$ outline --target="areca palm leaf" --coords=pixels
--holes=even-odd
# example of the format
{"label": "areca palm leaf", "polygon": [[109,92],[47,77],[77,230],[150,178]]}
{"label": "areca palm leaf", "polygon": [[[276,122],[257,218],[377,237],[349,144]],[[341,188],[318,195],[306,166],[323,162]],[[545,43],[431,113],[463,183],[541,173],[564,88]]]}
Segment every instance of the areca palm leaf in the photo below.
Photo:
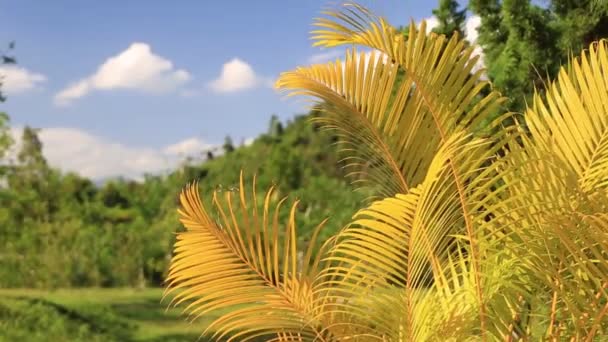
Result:
{"label": "areca palm leaf", "polygon": [[608,186],[608,103],[606,96],[608,92],[608,79],[605,75],[608,71],[608,43],[604,40],[591,45],[588,51],[570,65],[570,74],[562,67],[557,79],[548,90],[545,102],[537,95],[526,116],[532,137],[536,144],[536,148],[540,148],[557,156],[565,162],[576,174],[582,190],[587,191]]}
{"label": "areca palm leaf", "polygon": [[[536,338],[543,337],[561,338],[570,337],[581,339],[590,334],[605,333],[608,318],[602,313],[608,300],[606,285],[608,277],[608,251],[606,213],[585,214],[565,211],[560,214],[538,214],[534,225],[523,225],[515,230],[519,243],[516,253],[521,264],[526,270],[530,285],[530,297],[525,299],[531,304],[529,315],[535,319],[531,326],[535,328]],[[601,200],[608,200],[605,195]],[[510,248],[516,244],[509,244]]]}
{"label": "areca palm leaf", "polygon": [[[472,48],[465,48],[464,43],[455,36],[445,43],[445,36],[425,35],[424,26],[417,32],[412,24],[409,41],[405,41],[379,17],[377,26],[373,21],[363,19],[369,14],[356,5],[354,10],[347,8],[345,13],[334,13],[335,17],[354,27],[353,31],[340,23],[320,20],[327,29],[318,40],[327,46],[349,43],[362,44],[377,50],[389,57],[387,62],[372,57],[366,66],[362,54],[358,59],[355,50],[348,53],[343,69],[340,61],[304,68],[282,74],[277,84],[278,88],[292,89],[292,94],[312,95],[330,104],[318,121],[337,129],[348,138],[347,143],[378,166],[369,172],[368,181],[383,188],[380,197],[391,197],[397,194],[406,194],[426,178],[432,161],[439,149],[457,134],[475,132],[478,124],[498,108],[502,100],[495,91],[480,99],[480,92],[487,84],[480,80],[481,72],[470,74],[476,60],[471,58]],[[454,198],[458,199],[465,235],[470,244],[471,260],[475,275],[481,270],[481,259],[472,209],[478,209],[482,201],[471,197],[475,194],[492,199],[483,192],[491,185],[481,186],[477,192],[466,186],[471,169],[462,169],[457,155],[449,155],[446,166],[453,181]],[[479,305],[479,316],[484,331],[485,317],[481,279],[477,279],[475,286]],[[398,71],[404,72],[404,80],[396,85],[395,80]],[[394,86],[398,89],[393,101],[388,101]],[[488,158],[480,158],[484,162],[488,162]]]}
{"label": "areca palm leaf", "polygon": [[[448,327],[457,324],[464,328],[459,330],[445,329],[443,337],[455,337],[473,333],[503,336],[513,315],[512,310],[505,310],[508,296],[504,295],[513,285],[512,278],[515,268],[508,272],[489,272],[500,268],[505,259],[486,258],[494,252],[491,237],[493,231],[489,227],[487,208],[500,198],[505,188],[491,186],[502,176],[495,168],[483,165],[493,154],[490,142],[461,134],[453,136],[436,154],[423,183],[406,194],[399,194],[374,203],[357,214],[353,223],[337,235],[337,243],[330,249],[327,259],[336,263],[319,274],[320,288],[334,288],[321,298],[323,311],[344,313],[342,320],[356,322],[373,322],[369,332],[392,341],[425,340],[436,334],[438,326]],[[454,176],[454,166],[461,177],[461,182]],[[455,305],[455,298],[462,298],[461,305]],[[486,323],[487,317],[493,317],[492,323]],[[464,310],[462,305],[468,301],[468,309]],[[469,233],[467,225],[472,225],[473,231]],[[466,249],[466,257],[458,253]],[[503,295],[498,297],[498,289],[502,289]],[[466,194],[463,205],[462,193]]]}
{"label": "areca palm leaf", "polygon": [[388,23],[384,18],[373,15],[366,8],[354,3],[346,3],[341,11],[329,11],[323,12],[331,18],[318,18],[314,25],[321,28],[312,32],[315,46],[331,47],[352,44],[367,47],[381,52],[391,62],[398,65],[400,71],[404,73],[404,83],[413,83],[428,110],[434,117],[438,132],[448,135],[457,127],[477,127],[478,122],[487,118],[490,113],[496,110],[497,103],[504,101],[497,92],[491,92],[485,97],[474,100],[489,83],[481,79],[483,69],[471,73],[479,57],[472,54],[474,47],[466,47],[464,40],[454,34],[447,42],[444,35],[426,34],[426,21],[422,21],[419,28],[412,20],[409,26],[409,38],[405,41],[402,34]]}
{"label": "areca palm leaf", "polygon": [[[180,220],[186,228],[185,232],[178,233],[174,254],[167,279],[167,293],[175,294],[171,304],[188,303],[186,309],[193,319],[217,310],[232,309],[230,313],[222,316],[212,322],[204,333],[214,331],[213,337],[220,338],[229,334],[232,340],[245,341],[258,336],[276,336],[277,332],[296,335],[308,340],[320,337],[321,324],[313,306],[314,293],[311,285],[315,276],[314,269],[307,267],[309,260],[303,260],[304,267],[298,267],[296,240],[295,214],[297,202],[292,205],[288,222],[279,222],[278,216],[283,200],[277,204],[274,213],[271,212],[272,188],[266,195],[263,210],[259,212],[255,195],[255,177],[253,188],[253,204],[249,204],[242,173],[237,197],[230,191],[222,201],[218,192],[213,193],[213,205],[218,211],[218,218],[213,218],[201,200],[196,182],[187,187],[180,196]],[[306,258],[311,258],[310,248],[306,254]]]}
{"label": "areca palm leaf", "polygon": [[[464,42],[455,37],[446,42],[445,36],[425,35],[423,30],[412,33],[408,42],[381,18],[377,18],[378,24],[364,20],[369,14],[360,7],[346,7],[345,12],[328,13],[356,28],[352,31],[341,23],[319,18],[318,24],[329,29],[317,32],[318,43],[327,46],[351,43],[363,45],[375,49],[368,55],[354,48],[347,52],[345,61],[312,66],[283,73],[277,82],[277,88],[291,90],[290,95],[309,95],[324,101],[324,115],[314,119],[327,127],[336,129],[343,138],[347,148],[357,152],[351,160],[356,168],[362,159],[373,166],[362,176],[372,184],[381,186],[380,198],[406,193],[424,179],[433,156],[443,142],[460,131],[473,132],[481,121],[497,109],[502,100],[496,91],[482,98],[481,91],[488,83],[479,79],[482,71],[471,73],[476,60],[471,58],[472,48],[465,48]],[[404,73],[403,79],[397,82],[397,74]]]}
{"label": "areca palm leaf", "polygon": [[[606,41],[593,44],[580,58],[572,62],[569,73],[562,69],[557,79],[546,93],[546,101],[537,96],[527,114],[530,137],[523,140],[521,145],[512,145],[508,158],[519,167],[516,176],[504,178],[512,194],[514,207],[510,218],[520,224],[509,224],[515,243],[510,244],[530,271],[535,292],[547,302],[530,309],[541,318],[538,324],[545,327],[543,333],[551,337],[573,337],[581,339],[606,331],[608,292],[606,288],[608,276],[608,229],[605,218],[608,213],[607,181],[608,177],[608,80],[608,57]],[[544,307],[550,307],[550,312],[538,312]]]}

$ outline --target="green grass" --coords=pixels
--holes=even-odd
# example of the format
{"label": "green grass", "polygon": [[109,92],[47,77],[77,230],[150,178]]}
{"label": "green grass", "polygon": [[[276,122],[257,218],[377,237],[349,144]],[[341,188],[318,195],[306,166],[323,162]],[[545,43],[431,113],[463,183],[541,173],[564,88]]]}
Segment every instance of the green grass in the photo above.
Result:
{"label": "green grass", "polygon": [[168,299],[161,303],[162,289],[131,289],[127,288],[109,289],[88,288],[82,289],[40,290],[26,289],[0,289],[0,341],[52,341],[56,340],[73,341],[196,341],[207,325],[221,313],[211,316],[205,316],[190,325],[181,314],[181,308],[166,310]]}

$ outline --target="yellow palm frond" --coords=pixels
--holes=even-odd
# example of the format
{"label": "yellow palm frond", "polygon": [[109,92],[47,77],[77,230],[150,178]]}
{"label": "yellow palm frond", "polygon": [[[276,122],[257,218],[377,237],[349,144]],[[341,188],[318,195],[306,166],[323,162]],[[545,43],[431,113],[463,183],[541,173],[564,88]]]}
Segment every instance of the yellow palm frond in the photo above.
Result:
{"label": "yellow palm frond", "polygon": [[[329,14],[341,22],[323,19],[318,20],[326,30],[315,31],[320,45],[359,44],[378,50],[388,58],[387,62],[373,57],[365,66],[363,55],[357,56],[355,50],[348,53],[343,68],[341,62],[302,68],[283,74],[277,83],[277,87],[294,90],[291,94],[311,95],[326,102],[326,115],[318,120],[330,127],[337,128],[350,145],[376,166],[369,174],[369,181],[382,187],[381,197],[391,197],[397,194],[407,194],[429,175],[431,165],[441,147],[457,135],[474,133],[480,123],[499,107],[503,100],[495,91],[482,98],[480,92],[488,84],[480,79],[481,71],[471,74],[476,59],[471,59],[472,48],[466,48],[463,41],[454,36],[447,43],[444,36],[426,35],[424,28],[416,32],[415,25],[410,25],[410,38],[406,41],[381,18],[375,18],[360,6],[353,5],[342,12]],[[458,205],[464,235],[470,244],[473,273],[479,276],[481,259],[480,245],[473,217],[480,206],[481,200],[474,196],[493,197],[485,195],[491,185],[483,185],[479,191],[467,187],[467,182],[478,183],[470,174],[477,168],[466,168],[471,160],[455,154],[445,156],[446,177],[451,178],[451,192],[446,192]],[[485,317],[481,279],[477,279],[475,285],[481,326],[484,331]],[[488,154],[475,161],[489,161],[491,148],[487,147]],[[398,72],[404,73],[402,82],[394,81]],[[388,101],[394,87],[397,91],[393,99]],[[495,183],[500,177],[490,177]],[[499,134],[497,140],[506,137]]]}
{"label": "yellow palm frond", "polygon": [[[324,114],[316,120],[330,128],[336,129],[350,151],[357,151],[350,161],[359,171],[362,161],[373,166],[363,175],[374,186],[380,186],[379,198],[392,196],[398,193],[405,193],[422,182],[434,154],[441,144],[460,131],[471,132],[478,128],[480,122],[498,109],[503,100],[495,91],[484,97],[480,93],[489,83],[480,79],[483,70],[472,73],[476,60],[471,58],[473,47],[466,48],[463,41],[455,37],[446,42],[445,37],[432,34],[428,37],[423,30],[415,32],[414,24],[408,42],[381,18],[376,18],[370,22],[366,21],[371,15],[361,7],[352,5],[341,12],[327,12],[333,17],[346,23],[334,22],[328,19],[319,19],[320,25],[329,29],[316,32],[322,35],[326,46],[349,43],[360,44],[375,49],[368,55],[353,48],[347,53],[345,61],[296,69],[282,74],[275,86],[291,91],[290,95],[309,95],[324,101]],[[342,23],[357,27],[356,31],[347,30]],[[397,80],[398,73],[403,73],[403,80]]]}
{"label": "yellow palm frond", "polygon": [[[533,106],[526,113],[530,135],[523,138],[521,144],[512,144],[507,157],[516,171],[504,179],[510,192],[510,222],[503,222],[511,231],[510,237],[513,242],[508,245],[529,271],[536,296],[550,303],[551,312],[532,312],[531,314],[542,318],[539,325],[545,325],[547,336],[552,338],[569,336],[582,340],[585,336],[596,335],[608,328],[608,317],[601,313],[608,298],[607,284],[608,274],[608,229],[605,218],[608,213],[608,100],[608,45],[606,41],[592,44],[581,57],[572,61],[569,73],[562,69],[557,79],[547,91],[546,100],[536,95]],[[542,310],[542,305],[531,309]]]}
{"label": "yellow palm frond", "polygon": [[[424,340],[433,334],[438,325],[454,323],[453,319],[467,320],[470,330],[454,330],[452,336],[463,336],[481,327],[484,334],[489,332],[499,336],[505,325],[490,326],[483,321],[498,312],[491,304],[497,292],[496,277],[508,277],[513,273],[493,274],[487,279],[487,255],[491,247],[489,239],[493,232],[486,221],[488,212],[483,206],[492,207],[504,192],[503,188],[490,188],[502,175],[493,167],[485,167],[484,163],[492,155],[490,142],[461,135],[452,137],[436,154],[423,183],[406,194],[400,194],[374,203],[357,214],[353,223],[337,235],[337,241],[326,258],[334,263],[319,275],[320,287],[334,288],[326,297],[325,311],[350,312],[344,319],[358,322],[365,321],[370,322],[378,336],[390,336],[390,340],[397,340],[403,335],[405,341]],[[457,291],[469,301],[472,312],[452,305]],[[453,257],[462,247],[467,249],[467,264],[455,272],[454,263],[464,260]],[[512,311],[506,311],[496,322],[509,321]],[[453,174],[452,165],[457,165],[457,172],[463,177],[460,182]],[[436,310],[446,313],[441,324]],[[473,234],[467,231],[468,224],[473,225]],[[395,310],[401,306],[402,312],[396,315]],[[491,267],[502,266],[497,260]],[[463,207],[461,193],[466,194]],[[508,286],[500,282],[504,291]],[[451,330],[446,328],[443,337]],[[371,312],[370,306],[379,310]]]}
{"label": "yellow palm frond", "polygon": [[[189,186],[181,194],[180,220],[186,228],[185,232],[178,233],[175,252],[167,279],[167,292],[175,295],[173,304],[188,303],[186,309],[194,319],[215,310],[232,309],[230,313],[222,316],[210,324],[205,333],[214,331],[213,337],[221,338],[229,334],[232,340],[244,341],[257,336],[275,335],[280,331],[297,334],[307,339],[320,337],[320,323],[316,318],[313,305],[314,293],[311,285],[315,275],[314,270],[307,267],[298,267],[295,218],[297,202],[292,205],[288,222],[282,223],[277,220],[283,200],[278,203],[274,213],[270,212],[272,189],[266,195],[262,213],[258,212],[255,196],[255,178],[253,188],[253,206],[248,203],[242,172],[236,203],[232,192],[227,192],[223,202],[218,192],[213,193],[213,205],[219,212],[219,220],[212,218],[201,200],[196,182]],[[303,260],[303,265],[308,265],[310,260]],[[310,248],[305,257],[310,258]],[[315,235],[322,226],[318,225]]]}
{"label": "yellow palm frond", "polygon": [[537,94],[533,106],[528,111],[526,116],[532,137],[538,147],[557,156],[576,173],[583,191],[587,191],[608,186],[608,136],[608,98],[608,82],[605,76],[608,71],[608,45],[606,40],[591,45],[588,52],[582,54],[580,58],[573,61],[570,75],[563,67],[557,79],[548,90],[545,102]]}

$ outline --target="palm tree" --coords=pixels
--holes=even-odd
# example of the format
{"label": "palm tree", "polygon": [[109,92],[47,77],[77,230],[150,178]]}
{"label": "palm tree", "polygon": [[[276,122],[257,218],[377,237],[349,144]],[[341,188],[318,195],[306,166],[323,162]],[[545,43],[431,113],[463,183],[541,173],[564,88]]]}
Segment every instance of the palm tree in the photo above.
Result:
{"label": "palm tree", "polygon": [[[594,43],[559,74],[543,99],[537,95],[525,114],[526,126],[520,125],[514,113],[499,113],[504,98],[482,79],[483,70],[473,72],[477,58],[471,58],[474,49],[456,35],[448,40],[412,23],[407,39],[384,19],[353,3],[316,20],[317,30],[313,31],[314,45],[328,47],[352,45],[344,61],[299,68],[282,74],[276,86],[293,94],[311,96],[324,103],[322,114],[313,120],[327,128],[334,129],[351,155],[350,165],[374,165],[358,176],[359,186],[368,186],[377,192],[337,235],[319,245],[313,242],[324,223],[319,224],[299,267],[294,202],[287,222],[279,222],[277,214],[285,201],[274,202],[271,188],[259,205],[254,182],[247,185],[242,174],[238,191],[211,194],[211,207],[201,199],[196,182],[187,186],[181,195],[180,218],[187,231],[179,233],[167,282],[174,304],[188,303],[186,310],[194,318],[217,310],[226,311],[205,330],[212,338],[244,341],[259,338],[272,341],[434,341],[549,339],[593,340],[608,333],[608,42]],[[372,50],[368,58],[361,48]]]}

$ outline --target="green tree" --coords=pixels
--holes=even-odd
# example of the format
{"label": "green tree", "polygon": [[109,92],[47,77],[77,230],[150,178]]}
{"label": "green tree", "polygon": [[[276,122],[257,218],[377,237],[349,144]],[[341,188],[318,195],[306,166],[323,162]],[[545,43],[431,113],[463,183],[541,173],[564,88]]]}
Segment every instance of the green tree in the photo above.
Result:
{"label": "green tree", "polygon": [[14,203],[20,203],[18,212],[25,217],[34,220],[41,220],[48,221],[52,213],[58,208],[58,202],[53,200],[53,194],[58,181],[58,173],[52,170],[47,163],[42,150],[43,147],[38,135],[39,130],[26,126],[23,130],[21,140],[21,147],[17,155],[17,163],[11,167],[8,177],[8,186],[19,200]]}
{"label": "green tree", "polygon": [[43,155],[42,147],[43,147],[38,135],[40,129],[36,129],[26,126],[23,131],[21,141],[22,145],[17,157],[17,159],[21,165],[31,168],[41,169],[42,168],[47,168],[47,162]]}
{"label": "green tree", "polygon": [[224,151],[225,154],[228,154],[234,151],[235,149],[233,142],[230,136],[226,136],[222,147]]}
{"label": "green tree", "polygon": [[[12,55],[9,53],[14,49],[15,45],[15,42],[9,42],[7,50],[1,51],[0,52],[0,65],[12,64],[16,64],[17,63],[16,58]],[[1,88],[2,84],[2,80],[0,77],[0,102],[5,102],[6,98],[3,93]]]}
{"label": "green tree", "polygon": [[[608,2],[604,0],[599,1],[593,0],[582,0],[578,1],[564,0],[551,0],[550,7],[554,16],[552,24],[559,33],[559,38],[558,45],[563,54],[567,54],[577,52],[588,46],[591,42],[608,37]],[[563,59],[568,56],[562,56]]]}
{"label": "green tree", "polygon": [[602,5],[603,1],[583,0],[579,1],[563,0],[550,0],[547,6],[535,5],[529,0],[472,0],[468,3],[470,9],[481,17],[478,41],[484,51],[484,59],[489,77],[498,90],[509,97],[508,109],[523,112],[526,102],[531,100],[535,88],[542,94],[546,86],[545,79],[556,77],[560,65],[568,61],[572,53],[580,51],[593,41],[608,37],[608,5]]}
{"label": "green tree", "polygon": [[458,10],[459,3],[455,0],[440,0],[438,8],[437,8],[432,11],[433,15],[437,18],[439,25],[431,30],[436,33],[446,35],[449,39],[456,31],[460,37],[464,37],[463,29],[466,21],[466,9]]}
{"label": "green tree", "polygon": [[3,160],[6,154],[13,142],[13,140],[10,131],[9,120],[9,116],[5,113],[0,113],[0,161],[4,161]]}
{"label": "green tree", "polygon": [[556,76],[560,63],[565,61],[560,59],[562,55],[556,44],[559,39],[559,33],[551,23],[552,17],[550,10],[530,3],[530,0],[471,0],[469,4],[470,9],[481,17],[478,40],[484,51],[484,59],[488,76],[498,90],[507,95],[509,99],[507,108],[514,111],[523,112],[526,101],[530,99],[535,89],[543,90],[545,78]]}
{"label": "green tree", "polygon": [[[13,142],[10,132],[9,121],[9,117],[6,113],[0,112],[0,162],[2,162],[5,156],[8,149],[9,149]],[[0,51],[0,56],[1,60],[0,64],[15,64],[16,60],[14,56],[10,56],[7,51]],[[2,80],[0,77],[0,103],[5,101],[6,98],[2,92]],[[14,49],[15,43],[11,42],[8,47],[9,51]],[[3,173],[4,163],[0,163],[0,177]]]}
{"label": "green tree", "polygon": [[276,115],[272,114],[269,126],[268,133],[271,137],[276,139],[280,137],[283,133],[284,130],[282,124]]}

